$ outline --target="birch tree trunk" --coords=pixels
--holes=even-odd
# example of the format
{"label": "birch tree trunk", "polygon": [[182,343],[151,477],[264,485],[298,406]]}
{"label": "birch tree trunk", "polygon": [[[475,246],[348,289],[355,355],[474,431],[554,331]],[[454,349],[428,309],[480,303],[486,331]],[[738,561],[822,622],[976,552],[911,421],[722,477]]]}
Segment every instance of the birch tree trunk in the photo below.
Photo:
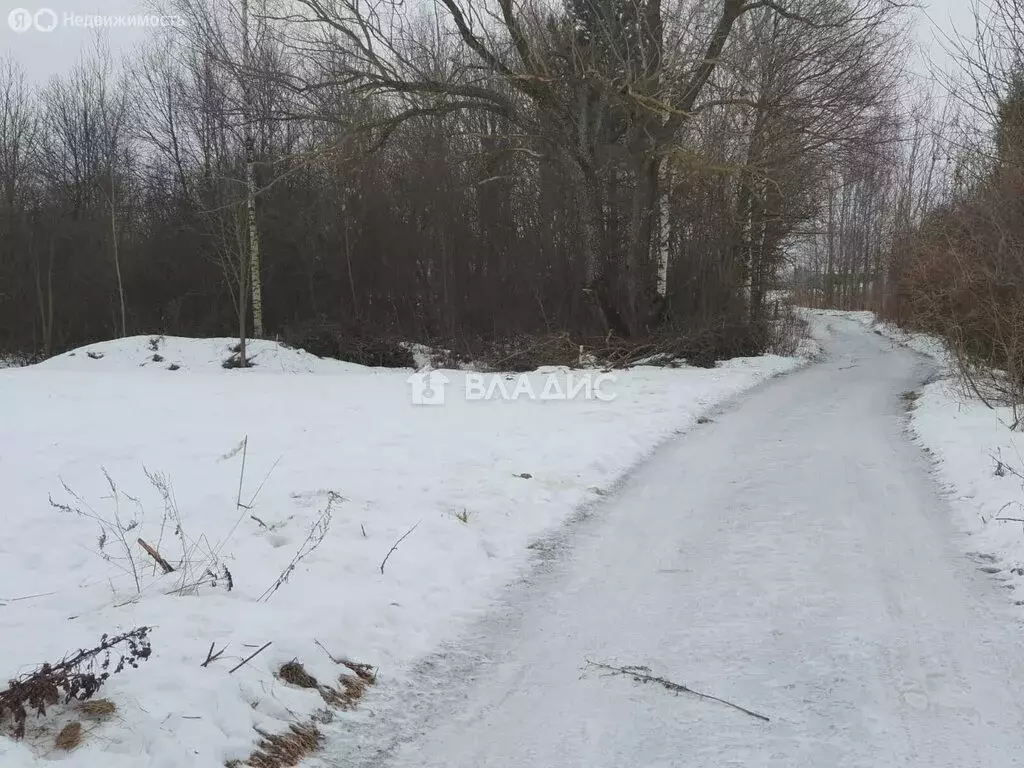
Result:
{"label": "birch tree trunk", "polygon": [[252,334],[256,339],[264,336],[260,246],[256,212],[256,199],[255,146],[250,72],[251,68],[249,13],[249,0],[242,0],[243,62],[244,130],[246,173],[248,242],[250,277],[252,296],[253,328]]}
{"label": "birch tree trunk", "polygon": [[659,200],[659,236],[657,258],[656,296],[658,301],[664,301],[667,296],[669,260],[670,259],[672,230],[671,223],[671,205],[672,171],[666,162],[665,183],[660,191]]}

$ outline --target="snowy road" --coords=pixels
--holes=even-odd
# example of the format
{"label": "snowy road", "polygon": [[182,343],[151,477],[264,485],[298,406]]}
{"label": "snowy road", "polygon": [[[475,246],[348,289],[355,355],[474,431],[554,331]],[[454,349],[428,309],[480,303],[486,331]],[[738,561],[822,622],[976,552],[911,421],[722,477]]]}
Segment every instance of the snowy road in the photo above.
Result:
{"label": "snowy road", "polygon": [[[829,360],[757,390],[732,409],[659,451],[609,502],[563,536],[564,550],[524,588],[518,588],[466,644],[475,663],[462,665],[439,657],[394,707],[409,710],[403,722],[375,723],[393,742],[382,749],[362,751],[367,764],[392,768],[586,767],[633,768],[749,766],[987,768],[1024,765],[1024,632],[1008,617],[1010,596],[968,556],[919,451],[907,438],[901,392],[917,387],[929,372],[927,363],[850,321],[836,318],[826,348]],[[769,715],[768,724],[720,704],[584,669],[585,659],[650,668],[652,672]]]}

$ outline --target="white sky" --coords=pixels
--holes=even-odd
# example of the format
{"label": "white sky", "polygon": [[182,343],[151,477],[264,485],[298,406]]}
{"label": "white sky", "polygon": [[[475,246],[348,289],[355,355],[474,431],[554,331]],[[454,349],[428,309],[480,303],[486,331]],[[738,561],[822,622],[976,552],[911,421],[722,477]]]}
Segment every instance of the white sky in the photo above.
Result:
{"label": "white sky", "polygon": [[[117,15],[148,14],[150,6],[138,0],[0,0],[0,56],[11,56],[22,65],[31,81],[44,82],[51,76],[64,72],[76,63],[84,50],[92,45],[97,33],[95,29],[68,26],[63,23],[65,15]],[[13,32],[8,22],[9,14],[19,8],[27,10],[34,14],[43,9],[51,9],[60,22],[52,32],[41,32],[33,29],[20,33]],[[138,44],[143,43],[152,32],[144,28],[112,27],[105,32],[114,56],[128,53]]]}
{"label": "white sky", "polygon": [[[51,32],[41,32],[33,29],[20,34],[13,32],[7,22],[8,14],[16,8],[23,8],[33,13],[43,8],[50,8],[62,22],[65,14],[88,14],[119,15],[144,13],[152,6],[143,0],[0,0],[0,55],[12,56],[22,64],[32,81],[43,82],[51,76],[65,71],[77,61],[84,48],[89,45],[95,34],[94,30],[68,27],[61,23]],[[936,40],[958,29],[969,33],[972,25],[970,0],[924,0],[926,8],[914,12],[916,35],[930,55],[945,63],[946,58]],[[107,30],[109,44],[114,53],[128,53],[136,44],[143,44],[151,32],[144,29],[119,27]],[[919,60],[914,68],[925,73],[928,67]]]}
{"label": "white sky", "polygon": [[971,0],[925,0],[923,9],[914,12],[916,36],[922,48],[914,69],[924,74],[929,73],[928,58],[945,70],[954,69],[945,50],[950,47],[949,38],[959,34],[973,38],[974,20]]}

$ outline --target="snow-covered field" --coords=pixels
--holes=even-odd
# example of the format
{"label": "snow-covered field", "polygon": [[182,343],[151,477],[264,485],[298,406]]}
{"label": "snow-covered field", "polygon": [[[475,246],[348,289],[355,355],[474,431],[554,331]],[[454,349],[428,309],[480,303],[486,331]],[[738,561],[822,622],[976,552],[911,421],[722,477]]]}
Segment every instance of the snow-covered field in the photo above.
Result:
{"label": "snow-covered field", "polygon": [[[1009,591],[1024,589],[1024,497],[1024,476],[1024,456],[1024,433],[1011,431],[1013,416],[1009,407],[991,409],[962,389],[951,375],[951,360],[941,340],[925,334],[908,332],[890,324],[877,322],[871,312],[843,313],[898,343],[934,359],[939,367],[939,375],[908,400],[913,432],[918,442],[932,457],[938,479],[953,501],[961,528],[970,534],[968,548],[981,567],[1005,583]],[[819,311],[819,323],[827,321],[828,313]],[[1017,599],[1024,604],[1024,592]]]}
{"label": "snow-covered field", "polygon": [[[320,682],[335,685],[340,672],[327,653],[378,666],[380,686],[400,681],[412,665],[486,608],[488,599],[530,562],[530,543],[603,493],[657,445],[724,401],[775,375],[795,369],[801,361],[771,356],[732,361],[712,370],[639,368],[619,373],[602,391],[615,399],[480,401],[465,398],[468,373],[449,371],[445,405],[412,405],[409,371],[375,369],[325,360],[269,343],[252,344],[253,370],[224,370],[232,341],[140,337],[95,345],[33,366],[0,370],[0,485],[5,489],[0,542],[0,678],[11,679],[111,635],[141,626],[151,626],[152,658],[111,677],[98,694],[116,704],[115,714],[94,720],[69,707],[51,707],[45,719],[30,715],[27,739],[15,742],[0,735],[0,767],[23,768],[61,759],[81,768],[202,768],[248,757],[258,738],[254,727],[276,734],[325,706],[319,693],[286,684],[274,676],[282,664],[297,658]],[[85,737],[70,756],[54,747],[55,734],[71,720],[83,720]],[[137,542],[142,538],[176,569],[165,575]],[[533,392],[543,392],[547,374],[530,374]],[[210,646],[224,654],[204,667]],[[231,669],[269,642],[251,661]]]}

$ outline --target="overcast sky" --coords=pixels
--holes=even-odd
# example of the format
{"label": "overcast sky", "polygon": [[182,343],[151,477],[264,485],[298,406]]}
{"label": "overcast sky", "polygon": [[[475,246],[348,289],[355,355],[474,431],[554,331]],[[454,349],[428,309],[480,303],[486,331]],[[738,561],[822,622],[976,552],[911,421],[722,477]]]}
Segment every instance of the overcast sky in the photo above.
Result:
{"label": "overcast sky", "polygon": [[[96,36],[96,29],[65,24],[65,15],[147,15],[149,7],[138,0],[0,0],[0,53],[14,58],[22,65],[31,80],[42,83],[51,76],[65,71],[76,63],[84,50],[91,45]],[[111,49],[116,54],[130,52],[135,45],[143,43],[152,32],[143,28],[113,27],[105,31]],[[17,14],[19,9],[27,11],[46,27],[56,18],[57,27],[49,32],[42,32],[33,27],[19,34],[11,29],[12,14]],[[53,15],[46,14],[47,10],[53,11]]]}
{"label": "overcast sky", "polygon": [[[145,13],[149,6],[142,0],[0,0],[0,55],[12,56],[23,65],[32,81],[41,82],[73,65],[96,33],[91,29],[65,25],[65,16],[69,14],[127,15]],[[943,60],[944,54],[936,39],[957,29],[969,31],[972,23],[968,0],[925,0],[927,9],[915,12],[917,36],[931,55]],[[151,32],[145,29],[118,27],[106,31],[113,52],[129,52],[136,44],[143,44]],[[19,34],[11,29],[8,16],[19,8],[29,12],[28,16],[22,15],[19,20],[34,16],[46,26],[57,20],[57,27],[48,33],[32,28]],[[50,9],[54,14],[35,16],[41,9]],[[921,61],[914,68],[923,72],[928,69]]]}

